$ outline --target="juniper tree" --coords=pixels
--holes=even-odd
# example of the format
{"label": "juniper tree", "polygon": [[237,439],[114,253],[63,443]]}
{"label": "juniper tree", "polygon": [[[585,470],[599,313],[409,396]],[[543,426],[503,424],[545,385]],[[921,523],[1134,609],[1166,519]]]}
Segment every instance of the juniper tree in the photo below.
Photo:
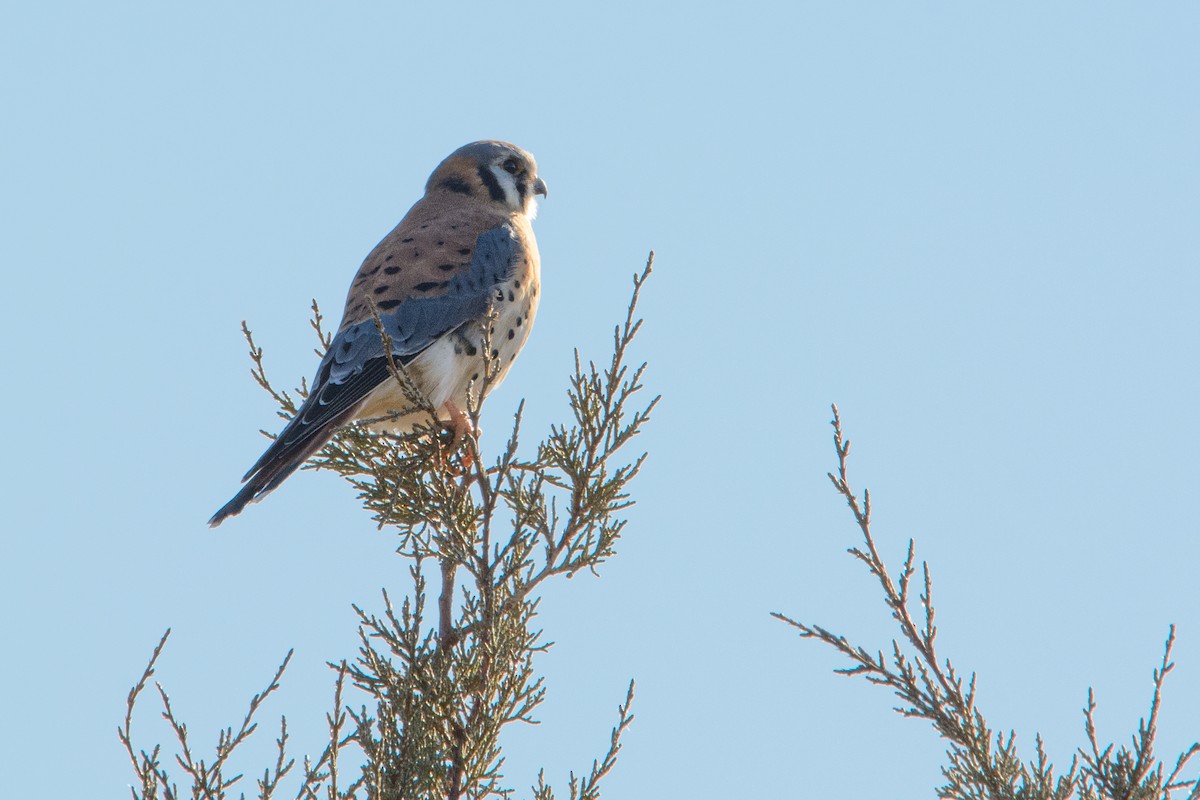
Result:
{"label": "juniper tree", "polygon": [[[653,252],[635,281],[625,320],[614,328],[612,356],[601,366],[576,354],[567,392],[570,415],[530,449],[520,443],[523,404],[516,411],[507,444],[498,456],[488,459],[475,433],[458,440],[444,432],[429,408],[429,422],[404,435],[373,433],[360,425],[342,429],[306,468],[335,471],[349,481],[379,527],[395,533],[407,583],[400,592],[384,589],[379,609],[355,605],[360,645],[355,657],[329,664],[335,674],[333,709],[327,715],[329,741],[322,752],[298,764],[290,754],[286,716],[281,721],[274,762],[264,769],[251,796],[274,799],[295,783],[295,798],[372,799],[509,797],[513,793],[501,771],[504,728],[515,722],[529,722],[547,692],[533,659],[547,647],[534,623],[541,585],[552,577],[595,569],[613,556],[633,501],[627,491],[646,455],[625,456],[626,447],[649,419],[659,397],[646,399],[642,381],[646,365],[631,365],[627,353],[642,324],[636,315],[639,294],[652,269]],[[158,643],[140,680],[128,694],[126,718],[117,732],[136,774],[134,800],[247,796],[242,775],[231,773],[230,756],[254,733],[263,703],[277,688],[292,654],[288,654],[264,690],[253,697],[242,724],[222,730],[214,753],[201,759],[186,725],[176,717],[166,691],[156,683],[163,714],[174,733],[174,759],[161,744],[142,749],[133,743],[132,719],[171,631]],[[605,755],[567,783],[566,795],[573,800],[599,798],[599,783],[613,768],[631,713],[634,686],[631,681]],[[288,420],[298,408],[294,394],[274,389],[249,329],[243,325],[257,382],[279,404],[281,416]],[[481,383],[467,408],[475,432],[479,430],[482,397],[496,365],[483,359]],[[392,375],[416,407],[428,406],[399,365],[391,364]],[[540,772],[530,790],[535,800],[551,800],[556,796]],[[314,300],[312,325],[324,351],[331,341]],[[304,382],[295,394],[306,397]]]}
{"label": "juniper tree", "polygon": [[[917,577],[915,547],[911,538],[897,578],[893,578],[881,556],[871,529],[871,494],[865,489],[860,499],[850,485],[847,468],[851,442],[844,437],[838,408],[833,406],[833,423],[838,472],[827,474],[838,494],[846,501],[863,540],[849,551],[878,581],[885,604],[900,630],[886,654],[862,647],[820,625],[802,623],[777,611],[772,615],[797,629],[801,637],[820,640],[844,655],[851,665],[834,671],[844,675],[860,675],[870,683],[890,689],[901,702],[895,710],[903,716],[927,720],[948,744],[947,763],[941,768],[945,781],[937,796],[954,800],[1111,800],[1200,800],[1200,781],[1184,777],[1190,760],[1200,751],[1200,743],[1193,744],[1177,757],[1169,772],[1153,753],[1165,677],[1172,670],[1171,653],[1176,632],[1170,625],[1160,666],[1153,671],[1153,691],[1148,717],[1142,720],[1128,747],[1100,743],[1094,717],[1096,701],[1090,688],[1084,710],[1086,743],[1060,775],[1048,759],[1041,736],[1036,734],[1034,758],[1025,762],[1018,751],[1015,734],[993,731],[977,703],[976,674],[966,677],[938,652],[930,568],[924,561]],[[918,593],[914,615],[914,587]]]}

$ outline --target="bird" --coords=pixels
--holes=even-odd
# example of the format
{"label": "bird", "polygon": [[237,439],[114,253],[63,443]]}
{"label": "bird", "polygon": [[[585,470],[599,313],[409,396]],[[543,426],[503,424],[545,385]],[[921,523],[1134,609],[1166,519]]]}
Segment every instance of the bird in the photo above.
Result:
{"label": "bird", "polygon": [[[549,194],[532,154],[508,142],[486,139],[462,146],[445,158],[430,175],[423,195],[367,256],[350,285],[342,320],[319,365],[308,396],[292,418],[242,479],[243,487],[208,520],[212,528],[266,496],[323,447],[340,427],[364,419],[374,430],[408,431],[428,414],[415,409],[388,362],[401,366],[441,421],[460,438],[471,426],[464,413],[469,393],[498,386],[528,338],[539,304],[540,258],[531,223],[537,213],[537,198]],[[495,374],[482,388],[479,381],[485,368]]]}

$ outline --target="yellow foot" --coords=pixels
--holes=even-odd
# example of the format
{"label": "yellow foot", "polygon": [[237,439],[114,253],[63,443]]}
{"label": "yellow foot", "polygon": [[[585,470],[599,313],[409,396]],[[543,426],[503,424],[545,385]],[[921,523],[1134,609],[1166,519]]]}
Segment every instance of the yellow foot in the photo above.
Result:
{"label": "yellow foot", "polygon": [[[476,430],[469,417],[465,414],[451,401],[447,401],[444,406],[449,416],[449,421],[445,424],[452,437],[446,454],[456,451],[467,436],[476,434]],[[464,457],[464,468],[468,473],[473,463],[473,458],[469,450]]]}

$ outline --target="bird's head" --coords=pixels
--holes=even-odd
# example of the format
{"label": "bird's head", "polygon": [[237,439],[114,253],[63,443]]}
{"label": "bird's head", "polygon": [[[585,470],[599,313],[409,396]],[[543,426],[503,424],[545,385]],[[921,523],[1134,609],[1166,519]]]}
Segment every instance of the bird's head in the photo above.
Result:
{"label": "bird's head", "polygon": [[463,195],[500,206],[509,213],[524,213],[531,217],[536,215],[536,195],[547,196],[547,185],[538,177],[536,161],[531,154],[516,146],[505,142],[489,140],[474,142],[457,149],[435,169],[426,184],[426,193],[444,192]]}

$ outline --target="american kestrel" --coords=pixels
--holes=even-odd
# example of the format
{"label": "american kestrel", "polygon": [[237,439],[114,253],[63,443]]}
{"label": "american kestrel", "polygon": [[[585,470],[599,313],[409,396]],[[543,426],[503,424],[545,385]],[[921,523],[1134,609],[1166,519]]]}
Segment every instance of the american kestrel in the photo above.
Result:
{"label": "american kestrel", "polygon": [[536,196],[548,194],[531,153],[501,141],[480,141],[463,146],[446,158],[429,176],[424,195],[365,259],[349,290],[342,322],[319,366],[306,401],[243,479],[245,486],[209,520],[214,527],[270,493],[325,444],[339,427],[359,419],[386,420],[376,426],[395,431],[409,430],[420,417],[390,371],[376,316],[391,342],[391,354],[442,419],[462,431],[469,387],[480,390],[487,337],[496,374],[487,388],[498,386],[527,338],[539,303],[540,259],[530,221],[536,216]]}

